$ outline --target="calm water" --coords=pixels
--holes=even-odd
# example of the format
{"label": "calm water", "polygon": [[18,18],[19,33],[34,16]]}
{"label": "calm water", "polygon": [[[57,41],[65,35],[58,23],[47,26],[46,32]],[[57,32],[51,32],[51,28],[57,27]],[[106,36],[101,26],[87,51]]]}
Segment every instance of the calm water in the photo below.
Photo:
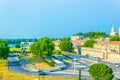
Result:
{"label": "calm water", "polygon": [[[9,47],[15,47],[15,45],[18,45],[16,44],[8,44]],[[23,46],[29,46],[29,44],[23,44]],[[19,45],[21,45],[21,44],[17,44]]]}

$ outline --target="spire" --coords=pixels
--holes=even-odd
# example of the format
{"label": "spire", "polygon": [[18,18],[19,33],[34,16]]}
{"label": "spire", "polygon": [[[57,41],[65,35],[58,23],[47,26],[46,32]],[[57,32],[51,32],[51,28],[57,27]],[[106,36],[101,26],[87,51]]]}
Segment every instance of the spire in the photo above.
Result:
{"label": "spire", "polygon": [[112,25],[112,27],[111,32],[115,32],[114,27],[114,25]]}
{"label": "spire", "polygon": [[114,24],[111,29],[110,37],[111,36],[115,36],[116,34],[115,30],[114,29]]}

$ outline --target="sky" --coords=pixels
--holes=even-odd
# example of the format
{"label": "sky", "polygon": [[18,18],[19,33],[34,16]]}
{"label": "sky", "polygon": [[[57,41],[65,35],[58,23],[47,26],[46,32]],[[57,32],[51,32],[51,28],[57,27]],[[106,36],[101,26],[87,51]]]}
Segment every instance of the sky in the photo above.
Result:
{"label": "sky", "polygon": [[71,36],[76,33],[81,32],[85,33],[91,31],[98,31],[110,33],[112,25],[114,25],[116,32],[118,32],[118,27],[120,27],[120,0],[0,0],[0,38],[40,38],[45,36],[53,38],[58,38],[67,37]]}

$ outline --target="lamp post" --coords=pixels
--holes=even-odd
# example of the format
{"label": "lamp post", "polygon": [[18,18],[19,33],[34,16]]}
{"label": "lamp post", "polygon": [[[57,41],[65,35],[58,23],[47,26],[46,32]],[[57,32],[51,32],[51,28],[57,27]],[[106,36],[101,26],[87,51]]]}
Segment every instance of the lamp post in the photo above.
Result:
{"label": "lamp post", "polygon": [[75,61],[78,60],[74,58],[73,61],[73,70],[75,71],[76,70],[75,65]]}
{"label": "lamp post", "polygon": [[78,55],[82,56],[81,55],[81,46],[76,46],[78,50]]}
{"label": "lamp post", "polygon": [[75,70],[75,60],[73,63],[74,67],[74,72]]}
{"label": "lamp post", "polygon": [[81,70],[79,70],[79,73],[78,80],[81,80]]}

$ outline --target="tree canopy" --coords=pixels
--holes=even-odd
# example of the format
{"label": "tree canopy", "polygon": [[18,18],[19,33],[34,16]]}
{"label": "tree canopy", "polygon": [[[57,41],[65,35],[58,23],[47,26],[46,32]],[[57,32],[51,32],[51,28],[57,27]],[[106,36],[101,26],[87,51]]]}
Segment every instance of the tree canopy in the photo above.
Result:
{"label": "tree canopy", "polygon": [[20,48],[21,47],[18,43],[17,45],[16,43],[15,48]]}
{"label": "tree canopy", "polygon": [[53,53],[54,48],[54,44],[52,40],[53,39],[47,38],[49,37],[45,37],[40,39],[31,46],[31,51],[35,56],[40,57],[44,59],[51,56]]}
{"label": "tree canopy", "polygon": [[94,64],[90,66],[89,71],[90,75],[95,79],[93,80],[112,80],[114,76],[113,74],[113,70],[108,66],[104,64],[100,63],[96,64]]}
{"label": "tree canopy", "polygon": [[89,39],[91,40],[87,40],[84,44],[83,47],[93,47],[95,42],[93,39]]}
{"label": "tree canopy", "polygon": [[0,58],[2,59],[6,59],[8,56],[9,52],[9,48],[7,42],[3,40],[0,40]]}
{"label": "tree canopy", "polygon": [[103,37],[107,37],[108,36],[105,32],[101,32],[95,31],[97,32],[91,31],[92,32],[84,33],[80,33],[82,32],[74,34],[75,35],[82,35],[87,38],[96,38]]}
{"label": "tree canopy", "polygon": [[59,46],[62,51],[68,52],[72,52],[73,50],[73,45],[70,39],[71,38],[64,37],[66,38],[62,38],[60,41],[60,45]]}
{"label": "tree canopy", "polygon": [[112,36],[111,38],[110,36],[110,41],[120,41],[120,36]]}

